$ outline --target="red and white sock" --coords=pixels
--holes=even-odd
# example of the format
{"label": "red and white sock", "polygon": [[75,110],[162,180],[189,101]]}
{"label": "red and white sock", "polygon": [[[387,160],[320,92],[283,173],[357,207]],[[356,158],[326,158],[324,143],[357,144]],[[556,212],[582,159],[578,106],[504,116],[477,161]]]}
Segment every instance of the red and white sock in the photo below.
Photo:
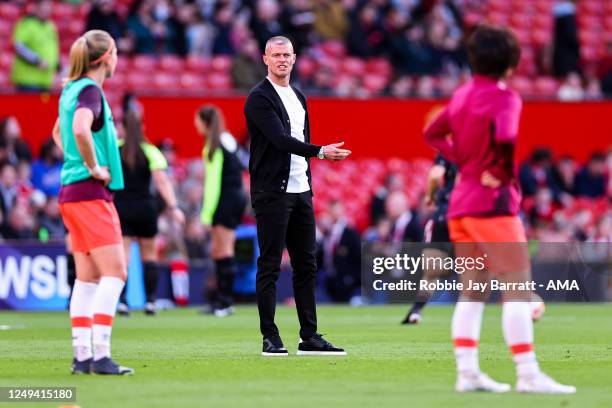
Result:
{"label": "red and white sock", "polygon": [[72,341],[74,356],[78,361],[84,361],[92,357],[92,342],[93,299],[97,289],[98,284],[75,280],[70,303],[70,312],[72,331]]}
{"label": "red and white sock", "polygon": [[533,324],[531,314],[531,306],[529,302],[505,302],[503,305],[502,323],[505,340],[513,355],[513,359],[515,363],[518,376],[527,376],[536,374],[540,371],[534,350],[533,343],[534,338],[533,331]]}
{"label": "red and white sock", "polygon": [[188,304],[189,292],[189,282],[188,265],[186,261],[181,259],[177,259],[172,261],[170,264],[172,289],[174,298],[177,305],[184,306]]}
{"label": "red and white sock", "polygon": [[478,302],[461,300],[457,302],[453,315],[451,331],[453,340],[457,369],[458,373],[473,372],[477,372],[480,370],[478,356],[478,344],[480,335],[483,311],[484,309],[484,302]]}
{"label": "red and white sock", "polygon": [[112,325],[120,295],[125,283],[124,281],[118,278],[105,276],[101,278],[93,300],[93,349],[94,360],[98,360],[105,357],[110,357],[110,342],[112,329]]}

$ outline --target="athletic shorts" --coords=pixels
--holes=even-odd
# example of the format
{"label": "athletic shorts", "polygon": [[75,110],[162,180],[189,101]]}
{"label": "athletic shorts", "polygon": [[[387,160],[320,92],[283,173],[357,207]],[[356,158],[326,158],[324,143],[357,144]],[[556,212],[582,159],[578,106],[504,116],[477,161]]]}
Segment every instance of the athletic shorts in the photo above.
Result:
{"label": "athletic shorts", "polygon": [[224,192],[221,196],[215,212],[213,216],[212,225],[220,225],[230,229],[236,229],[242,220],[246,205],[246,199],[245,194],[241,191],[237,191],[233,192]]}
{"label": "athletic shorts", "polygon": [[158,218],[158,208],[155,200],[134,200],[129,202],[119,201],[115,202],[120,220],[123,236],[129,237],[148,238],[153,238],[158,232],[157,224]]}
{"label": "athletic shorts", "polygon": [[448,221],[450,236],[455,243],[463,242],[506,243],[516,243],[527,242],[524,228],[522,223],[518,216],[473,217],[467,217],[452,218]]}
{"label": "athletic shorts", "polygon": [[494,273],[499,274],[522,271],[529,269],[530,261],[527,241],[523,225],[518,216],[497,216],[493,217],[462,217],[449,220],[450,235],[455,245],[455,257],[484,257],[486,268]]}
{"label": "athletic shorts", "polygon": [[73,252],[79,252],[88,253],[97,248],[110,245],[122,244],[122,236],[119,218],[114,203],[99,199],[96,200],[60,203],[60,209],[63,220],[70,234],[70,239]]}

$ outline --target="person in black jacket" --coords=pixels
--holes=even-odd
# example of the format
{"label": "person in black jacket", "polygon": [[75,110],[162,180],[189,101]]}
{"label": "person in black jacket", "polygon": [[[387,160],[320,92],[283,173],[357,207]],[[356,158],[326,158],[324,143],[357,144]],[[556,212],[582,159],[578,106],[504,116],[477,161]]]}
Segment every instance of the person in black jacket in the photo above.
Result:
{"label": "person in black jacket", "polygon": [[327,293],[333,302],[353,302],[353,298],[359,295],[361,284],[361,239],[357,230],[351,226],[345,216],[342,201],[334,200],[329,205],[327,212],[330,218],[330,224],[322,243],[322,266],[326,275],[325,286]]}
{"label": "person in black jacket", "polygon": [[314,157],[336,161],[347,158],[351,151],[339,148],[343,143],[322,146],[310,144],[310,129],[305,96],[302,92],[289,85],[290,74],[296,59],[291,42],[287,38],[278,36],[268,40],[263,59],[268,68],[268,76],[251,90],[247,98],[244,111],[251,142],[251,154],[249,164],[251,186],[252,204],[255,213],[260,254],[258,261],[256,291],[260,322],[260,329],[264,338],[262,356],[288,356],[274,321],[276,302],[276,281],[279,277],[282,253],[286,244],[294,271],[293,280],[294,295],[301,329],[298,355],[345,354],[344,350],[333,346],[322,338],[317,332],[315,296],[316,257],[315,250],[315,225],[312,197],[309,158]]}

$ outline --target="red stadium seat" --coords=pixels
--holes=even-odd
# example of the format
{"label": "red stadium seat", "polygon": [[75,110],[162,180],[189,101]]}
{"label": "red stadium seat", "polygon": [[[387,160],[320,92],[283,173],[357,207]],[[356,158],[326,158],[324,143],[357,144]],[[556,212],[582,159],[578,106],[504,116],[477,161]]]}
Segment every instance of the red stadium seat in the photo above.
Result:
{"label": "red stadium seat", "polygon": [[528,96],[533,95],[534,90],[532,81],[530,81],[527,77],[519,76],[514,76],[510,81],[510,86],[520,94],[524,96]]}
{"label": "red stadium seat", "polygon": [[377,94],[384,90],[387,84],[387,79],[384,75],[374,74],[366,74],[363,78],[363,84],[366,89],[371,92]]}
{"label": "red stadium seat", "polygon": [[365,64],[363,60],[358,58],[352,57],[348,57],[342,61],[342,68],[341,68],[343,72],[349,75],[356,76],[362,76],[365,72]]}
{"label": "red stadium seat", "polygon": [[11,43],[11,41],[9,40],[12,36],[13,25],[9,20],[5,19],[0,19],[0,38],[4,39],[0,42],[0,47],[3,48],[9,48]]}
{"label": "red stadium seat", "polygon": [[345,47],[343,43],[339,41],[328,41],[321,44],[321,50],[330,57],[335,58],[341,58],[346,55],[346,51]]}
{"label": "red stadium seat", "polygon": [[552,31],[549,29],[537,29],[537,28],[531,31],[531,37],[533,46],[544,47],[552,42]]}
{"label": "red stadium seat", "polygon": [[540,77],[535,80],[534,85],[534,91],[540,96],[549,97],[556,96],[559,85],[555,78],[549,77]]}
{"label": "red stadium seat", "polygon": [[11,49],[10,51],[4,51],[0,52],[0,71],[4,71],[8,72],[10,69],[14,57],[14,53]]}
{"label": "red stadium seat", "polygon": [[189,55],[186,60],[186,65],[188,70],[200,72],[206,71],[210,68],[211,62],[209,58],[193,55]]}
{"label": "red stadium seat", "polygon": [[393,69],[388,59],[380,58],[374,58],[366,61],[366,72],[381,75],[387,78],[390,78],[393,72]]}
{"label": "red stadium seat", "polygon": [[226,73],[230,70],[232,62],[231,57],[226,55],[217,55],[212,58],[211,63],[211,67],[213,71],[221,73]]}
{"label": "red stadium seat", "polygon": [[3,71],[5,70],[0,70],[0,88],[4,89],[8,88],[12,86],[8,73],[9,72]]}
{"label": "red stadium seat", "polygon": [[157,60],[155,57],[148,55],[137,55],[131,58],[131,69],[146,72],[152,72],[157,69]]}
{"label": "red stadium seat", "polygon": [[187,72],[180,75],[180,85],[182,89],[193,91],[201,91],[206,89],[206,81],[203,74],[198,74]]}
{"label": "red stadium seat", "polygon": [[304,79],[310,78],[313,75],[317,68],[317,64],[314,60],[307,56],[303,56],[298,59],[297,64],[297,70],[300,77]]}
{"label": "red stadium seat", "polygon": [[164,55],[160,57],[159,64],[160,68],[165,71],[170,73],[178,73],[183,71],[185,66],[185,59],[172,55]]}
{"label": "red stadium seat", "polygon": [[14,3],[10,2],[0,2],[0,17],[8,20],[9,21],[15,21],[19,18],[22,13],[20,6]]}
{"label": "red stadium seat", "polygon": [[77,8],[73,4],[67,3],[55,2],[53,7],[52,18],[55,20],[59,20],[64,19],[69,20],[76,14]]}
{"label": "red stadium seat", "polygon": [[179,85],[179,81],[177,80],[177,76],[170,73],[164,72],[159,72],[154,75],[153,80],[153,85],[156,89],[166,91],[173,91],[178,90]]}
{"label": "red stadium seat", "polygon": [[211,90],[222,91],[228,91],[232,89],[232,81],[230,76],[226,74],[218,73],[212,73],[207,76],[208,86]]}
{"label": "red stadium seat", "polygon": [[136,71],[132,71],[127,74],[127,88],[132,91],[139,91],[144,90],[150,88],[150,78],[149,74],[145,72]]}

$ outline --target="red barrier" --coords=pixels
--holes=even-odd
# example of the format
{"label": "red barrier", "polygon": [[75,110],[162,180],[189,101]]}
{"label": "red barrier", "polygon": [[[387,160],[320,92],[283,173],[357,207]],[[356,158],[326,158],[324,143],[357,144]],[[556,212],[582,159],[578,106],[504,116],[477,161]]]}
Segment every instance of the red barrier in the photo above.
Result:
{"label": "red barrier", "polygon": [[[356,100],[324,98],[310,98],[309,102],[313,141],[319,145],[343,140],[356,157],[432,157],[432,151],[423,143],[421,132],[426,118],[435,109],[443,105],[443,101],[397,100],[385,99]],[[586,159],[592,151],[605,149],[612,144],[612,102],[585,103],[525,102],[520,130],[519,155],[523,159],[535,146],[550,146],[557,155],[570,154],[581,160]],[[244,98],[237,97],[219,98],[199,98],[141,97],[145,110],[145,123],[147,135],[154,143],[168,136],[175,140],[179,155],[187,157],[199,155],[203,143],[194,130],[193,119],[196,108],[205,103],[214,103],[223,110],[229,130],[242,140],[246,134],[243,112]],[[35,153],[42,140],[50,135],[57,110],[57,98],[32,95],[0,95],[0,117],[11,114],[17,116],[23,129],[24,137],[32,143]]]}

